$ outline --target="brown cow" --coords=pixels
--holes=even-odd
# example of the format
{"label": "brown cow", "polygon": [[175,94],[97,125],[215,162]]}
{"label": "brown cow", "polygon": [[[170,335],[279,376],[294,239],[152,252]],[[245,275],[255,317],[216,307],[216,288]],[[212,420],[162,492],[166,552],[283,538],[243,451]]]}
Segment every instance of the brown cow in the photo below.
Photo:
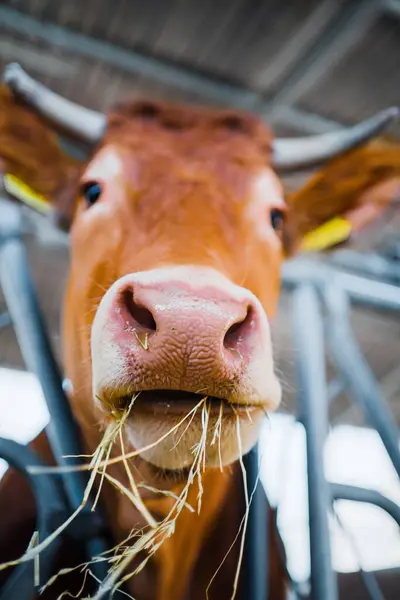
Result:
{"label": "brown cow", "polygon": [[[224,468],[220,473],[218,448],[208,442],[202,483],[204,491],[200,514],[181,511],[174,534],[168,538],[142,572],[129,581],[130,591],[137,600],[204,600],[206,587],[237,533],[245,507],[238,458],[255,444],[263,414],[278,408],[281,388],[274,372],[270,328],[278,299],[281,263],[288,252],[314,222],[306,200],[285,203],[282,186],[272,166],[288,168],[318,164],[370,140],[397,114],[389,110],[355,128],[317,139],[274,141],[268,129],[257,118],[231,111],[204,110],[152,102],[130,102],[116,108],[107,118],[70,104],[47,91],[14,67],[6,76],[10,86],[48,120],[96,145],[89,162],[82,165],[64,156],[44,122],[3,89],[0,152],[7,169],[50,198],[60,223],[71,228],[71,265],[64,312],[64,352],[66,373],[73,385],[69,398],[89,452],[96,448],[102,436],[101,426],[140,391],[124,431],[126,445],[139,450],[160,438],[206,395],[209,399],[209,426],[212,433],[222,405],[221,455]],[[193,458],[192,448],[202,435],[202,413],[196,413],[189,428],[180,437],[169,436],[130,463],[141,482],[180,494]],[[33,527],[34,505],[20,490],[20,505],[12,499],[23,484],[11,470],[0,486],[0,514],[12,513],[13,518],[0,526],[0,561],[23,552]],[[125,539],[131,530],[145,525],[142,517],[127,498],[105,483],[102,493],[115,541]],[[239,551],[236,544],[209,591],[210,599],[230,599]],[[271,533],[270,600],[285,598],[285,577]],[[160,520],[170,511],[175,499],[143,490],[144,501],[154,517]],[[363,209],[350,201],[339,208],[327,202],[320,213],[324,221],[351,208],[354,214]],[[120,462],[108,467],[110,475],[127,485],[127,475]],[[42,435],[33,444],[46,458],[50,453]],[[187,501],[195,506],[199,489],[193,484]],[[77,583],[69,578],[61,589],[72,589]],[[59,592],[49,590],[46,598],[56,598]],[[122,451],[116,443],[113,457]],[[239,418],[240,440],[235,430]]]}

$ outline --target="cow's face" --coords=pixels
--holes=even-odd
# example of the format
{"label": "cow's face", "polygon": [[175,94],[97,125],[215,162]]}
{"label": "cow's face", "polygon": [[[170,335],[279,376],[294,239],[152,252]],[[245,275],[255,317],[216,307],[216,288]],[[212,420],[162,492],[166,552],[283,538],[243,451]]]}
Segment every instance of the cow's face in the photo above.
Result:
{"label": "cow's face", "polygon": [[[224,464],[237,459],[241,443],[244,452],[255,443],[261,418],[280,404],[280,387],[274,372],[269,321],[276,307],[283,250],[283,224],[286,209],[280,182],[268,164],[268,134],[265,130],[262,145],[249,130],[252,123],[236,119],[233,133],[230,120],[211,115],[181,129],[164,128],[160,123],[126,122],[110,135],[82,174],[78,201],[71,233],[71,269],[66,306],[65,345],[69,375],[80,398],[79,410],[89,418],[93,411],[108,414],[129,403],[134,393],[141,392],[132,409],[127,428],[129,440],[135,448],[145,447],[164,435],[203,398],[208,396],[210,442],[218,418],[222,410],[221,443],[208,446],[207,464],[217,466],[221,453]],[[204,411],[200,406],[184,436],[185,425],[143,455],[156,466],[174,470],[188,466],[193,459],[192,447],[201,434]],[[237,418],[241,427],[241,441],[237,436]]]}
{"label": "cow's face", "polygon": [[[371,139],[394,119],[399,111],[391,108],[348,130],[311,139],[273,140],[260,121],[243,115],[136,103],[126,105],[109,119],[68,103],[36,83],[13,65],[5,76],[10,86],[39,112],[91,143],[104,139],[85,169],[64,156],[49,129],[5,90],[0,88],[0,154],[6,169],[49,197],[68,223],[73,213],[71,270],[66,300],[64,339],[66,370],[73,383],[71,402],[89,444],[95,444],[99,420],[106,421],[139,393],[127,425],[128,438],[135,449],[145,448],[162,437],[164,441],[141,454],[156,467],[175,470],[188,466],[193,459],[192,451],[207,420],[209,433],[207,464],[228,463],[254,444],[262,415],[278,406],[281,392],[274,373],[269,323],[276,307],[283,247],[292,247],[309,229],[342,214],[353,224],[353,231],[378,217],[399,191],[398,159],[386,148],[348,155],[291,198],[286,209],[280,184],[269,164],[272,156],[275,166],[290,169],[318,164]],[[169,437],[166,433],[206,396],[209,401]],[[343,164],[346,178],[356,183],[346,191],[335,184],[343,178]],[[211,444],[222,413],[221,444]],[[79,192],[75,204],[70,190],[80,172]]]}

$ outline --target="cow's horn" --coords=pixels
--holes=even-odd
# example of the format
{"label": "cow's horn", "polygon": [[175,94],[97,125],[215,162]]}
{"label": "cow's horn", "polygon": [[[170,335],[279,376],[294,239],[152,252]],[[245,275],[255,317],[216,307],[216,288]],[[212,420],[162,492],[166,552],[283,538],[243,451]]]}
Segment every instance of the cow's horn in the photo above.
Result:
{"label": "cow's horn", "polygon": [[95,144],[100,141],[106,128],[106,117],[101,113],[86,108],[76,104],[60,96],[33,79],[15,62],[6,66],[3,76],[4,83],[11,89],[14,94],[36,110],[41,115],[76,138],[89,144]]}
{"label": "cow's horn", "polygon": [[275,139],[273,149],[273,164],[275,168],[291,170],[315,166],[323,162],[334,158],[347,151],[355,148],[366,143],[381,132],[394,120],[400,115],[399,107],[391,107],[381,111],[372,117],[353,126],[328,133],[306,137]]}

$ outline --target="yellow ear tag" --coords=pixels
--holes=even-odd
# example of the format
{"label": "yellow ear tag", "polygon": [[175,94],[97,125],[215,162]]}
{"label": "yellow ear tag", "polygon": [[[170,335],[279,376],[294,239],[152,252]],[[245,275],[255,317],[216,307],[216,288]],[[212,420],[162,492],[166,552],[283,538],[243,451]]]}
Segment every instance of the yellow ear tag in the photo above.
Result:
{"label": "yellow ear tag", "polygon": [[43,196],[35,192],[26,184],[13,175],[11,174],[5,174],[3,180],[5,189],[10,195],[26,204],[38,212],[43,214],[47,214],[51,211],[51,206],[48,200]]}
{"label": "yellow ear tag", "polygon": [[345,241],[350,237],[352,226],[349,221],[342,217],[337,217],[328,221],[319,227],[305,235],[302,242],[300,250],[308,252],[313,251],[321,251]]}

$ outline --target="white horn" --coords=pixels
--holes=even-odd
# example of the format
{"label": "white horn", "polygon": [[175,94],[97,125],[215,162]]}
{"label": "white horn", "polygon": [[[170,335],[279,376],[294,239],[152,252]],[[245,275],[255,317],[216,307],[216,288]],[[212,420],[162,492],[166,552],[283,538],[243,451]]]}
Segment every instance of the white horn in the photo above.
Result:
{"label": "white horn", "polygon": [[13,93],[33,108],[44,117],[65,130],[75,137],[89,144],[96,144],[101,140],[106,128],[106,117],[101,113],[86,108],[72,102],[60,96],[33,79],[16,63],[6,65],[3,76],[3,80]]}
{"label": "white horn", "polygon": [[311,167],[334,158],[348,151],[366,143],[383,131],[393,121],[399,116],[400,110],[397,106],[382,110],[372,117],[353,126],[329,133],[314,136],[275,140],[273,147],[273,166],[278,169],[292,170]]}

